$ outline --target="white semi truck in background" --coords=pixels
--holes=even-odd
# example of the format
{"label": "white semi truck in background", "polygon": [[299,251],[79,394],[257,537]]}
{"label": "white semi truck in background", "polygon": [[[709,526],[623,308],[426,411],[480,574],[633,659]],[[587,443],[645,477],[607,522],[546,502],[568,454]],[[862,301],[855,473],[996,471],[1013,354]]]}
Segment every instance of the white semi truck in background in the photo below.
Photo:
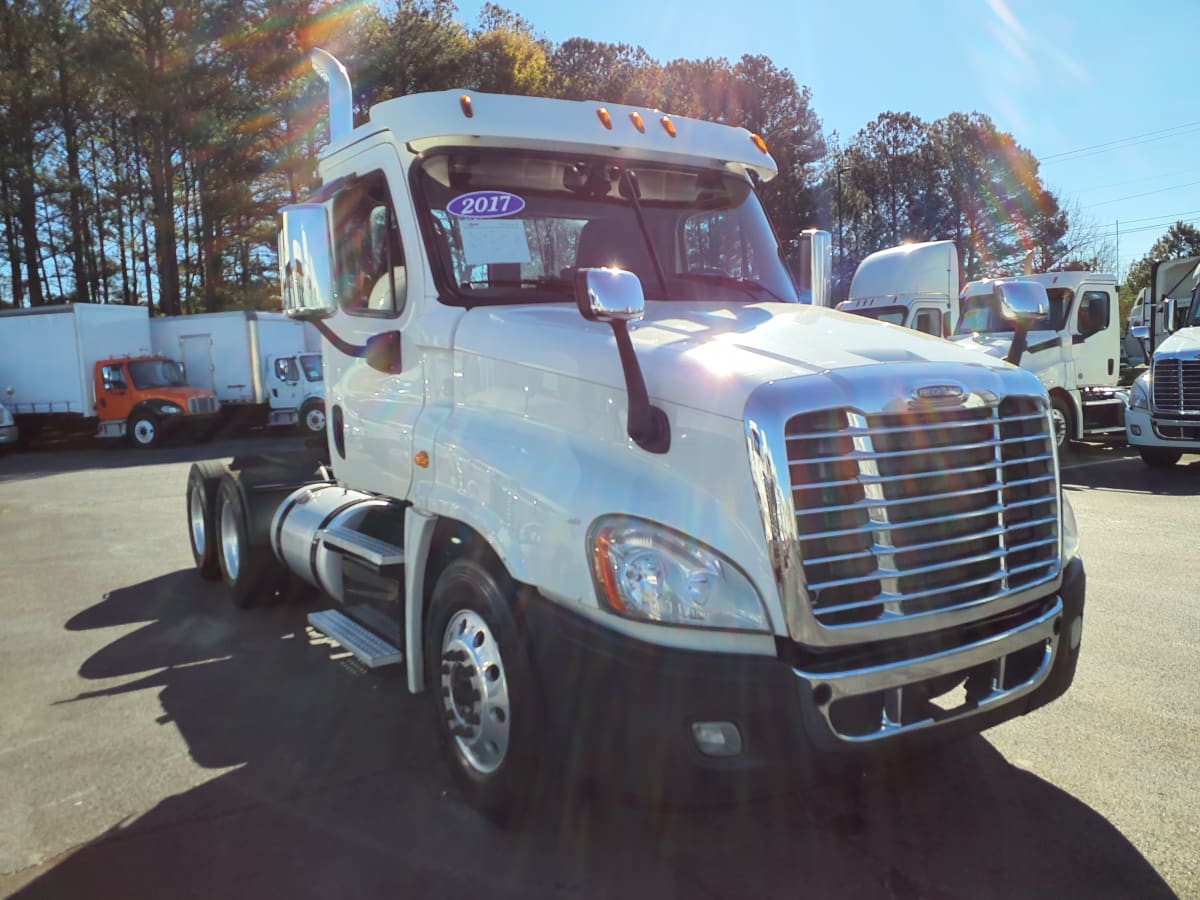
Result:
{"label": "white semi truck in background", "polygon": [[128,438],[137,448],[153,447],[169,432],[185,431],[202,438],[215,428],[219,402],[211,391],[188,386],[177,363],[152,350],[148,312],[144,307],[79,303],[0,311],[0,400],[8,407],[25,437],[31,437],[48,429],[92,431],[100,438]]}
{"label": "white semi truck in background", "polygon": [[[814,772],[822,760],[979,730],[1043,706],[1069,688],[1080,652],[1085,583],[1073,513],[1061,490],[1046,391],[1031,374],[945,341],[800,302],[754,188],[777,173],[764,141],[746,130],[621,105],[449,91],[386,100],[355,128],[348,77],[339,62],[317,50],[313,61],[330,86],[331,141],[319,158],[321,185],[309,202],[283,209],[279,257],[285,310],[320,327],[327,380],[329,458],[286,456],[194,465],[187,482],[188,533],[199,572],[222,580],[238,606],[265,601],[288,572],[309,581],[333,603],[308,621],[370,665],[405,664],[409,691],[427,694],[445,756],[465,798],[494,819],[512,818],[548,779],[590,774],[656,795],[712,791],[757,774]],[[996,284],[996,307],[1019,321],[1046,312],[1040,284]],[[827,280],[828,234],[811,235],[809,270]]]}
{"label": "white semi truck in background", "polygon": [[1200,256],[1156,262],[1152,267],[1151,280],[1134,332],[1147,348],[1154,348],[1150,368],[1135,380],[1129,391],[1126,418],[1127,439],[1149,466],[1166,467],[1175,465],[1184,453],[1200,453]]}
{"label": "white semi truck in background", "polygon": [[150,330],[154,351],[180,362],[189,385],[213,391],[220,400],[225,414],[250,422],[278,426],[301,426],[312,435],[325,433],[324,379],[320,353],[306,348],[306,325],[278,313],[247,311],[221,312],[150,319]]}
{"label": "white semi truck in background", "polygon": [[[1125,390],[1120,387],[1120,330],[1118,292],[1115,276],[1103,273],[1070,271],[1026,275],[1011,279],[986,280],[968,283],[961,293],[959,319],[954,339],[1010,361],[1037,375],[1050,394],[1057,445],[1062,452],[1069,440],[1110,440],[1124,436]],[[1048,314],[1031,323],[1024,352],[1016,359],[1009,358],[1013,343],[1013,326],[1003,318],[992,297],[994,284],[1018,281],[1040,284],[1046,289],[1050,305]]]}
{"label": "white semi truck in background", "polygon": [[852,279],[848,299],[838,304],[837,309],[942,337],[950,337],[957,325],[960,282],[958,253],[954,241],[941,241],[905,244],[872,253],[859,264]]}

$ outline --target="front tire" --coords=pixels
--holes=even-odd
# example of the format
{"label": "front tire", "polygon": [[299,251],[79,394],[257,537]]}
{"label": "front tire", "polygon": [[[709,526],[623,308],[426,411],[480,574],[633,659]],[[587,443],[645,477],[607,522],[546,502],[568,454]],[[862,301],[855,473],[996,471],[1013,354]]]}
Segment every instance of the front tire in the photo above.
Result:
{"label": "front tire", "polygon": [[324,403],[317,400],[309,400],[302,407],[300,413],[300,423],[305,433],[309,435],[323,435],[326,429],[326,416]]}
{"label": "front tire", "polygon": [[510,579],[475,560],[462,559],[452,562],[439,577],[431,601],[425,638],[426,670],[439,738],[455,779],[468,801],[490,820],[499,825],[515,824],[528,812],[539,787],[539,752],[543,735],[541,703],[527,649],[512,613],[516,590]]}
{"label": "front tire", "polygon": [[196,568],[204,579],[216,580],[221,574],[217,556],[216,511],[218,489],[222,476],[229,471],[225,464],[215,461],[203,461],[192,464],[188,477],[186,495],[189,539]]}
{"label": "front tire", "polygon": [[149,412],[138,412],[131,416],[127,425],[127,434],[133,445],[141,449],[148,449],[157,445],[161,438],[161,426],[157,417]]}
{"label": "front tire", "polygon": [[1169,468],[1174,466],[1182,456],[1182,452],[1160,447],[1139,447],[1138,449],[1144,463],[1153,468]]}
{"label": "front tire", "polygon": [[1054,431],[1054,437],[1059,457],[1061,458],[1069,452],[1071,447],[1071,436],[1073,432],[1073,411],[1069,402],[1060,395],[1052,396],[1051,415]]}
{"label": "front tire", "polygon": [[216,553],[221,577],[235,606],[243,609],[262,604],[273,598],[285,574],[268,545],[252,542],[249,528],[249,513],[237,473],[227,472],[221,478],[217,494],[215,521],[217,540]]}

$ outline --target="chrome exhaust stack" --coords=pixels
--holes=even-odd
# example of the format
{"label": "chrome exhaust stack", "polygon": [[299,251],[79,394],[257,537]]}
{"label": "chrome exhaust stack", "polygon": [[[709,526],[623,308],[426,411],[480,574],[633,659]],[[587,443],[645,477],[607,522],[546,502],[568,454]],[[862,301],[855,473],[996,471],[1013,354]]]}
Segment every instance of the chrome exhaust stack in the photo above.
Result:
{"label": "chrome exhaust stack", "polygon": [[347,71],[341,62],[329,53],[316,47],[311,53],[310,60],[314,69],[327,85],[328,91],[330,142],[335,144],[350,135],[353,130],[353,98],[350,80]]}

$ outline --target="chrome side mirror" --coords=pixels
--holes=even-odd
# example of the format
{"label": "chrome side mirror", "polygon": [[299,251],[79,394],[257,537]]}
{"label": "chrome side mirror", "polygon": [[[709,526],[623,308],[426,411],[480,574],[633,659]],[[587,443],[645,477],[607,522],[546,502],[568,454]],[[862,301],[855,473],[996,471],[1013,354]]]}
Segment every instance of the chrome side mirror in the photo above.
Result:
{"label": "chrome side mirror", "polygon": [[1013,281],[994,284],[993,291],[998,301],[1000,314],[1007,320],[1027,325],[1037,318],[1047,316],[1049,309],[1049,300],[1045,287],[1039,283],[1024,281]]}
{"label": "chrome side mirror", "polygon": [[333,289],[333,258],[330,226],[326,208],[322,204],[307,203],[285,206],[280,210],[281,226],[279,238],[279,263],[283,310],[289,317],[328,318],[338,311]]}
{"label": "chrome side mirror", "polygon": [[580,312],[586,320],[610,323],[636,321],[643,317],[645,306],[644,294],[639,278],[634,273],[616,268],[583,268],[576,271],[574,289],[576,301]]}

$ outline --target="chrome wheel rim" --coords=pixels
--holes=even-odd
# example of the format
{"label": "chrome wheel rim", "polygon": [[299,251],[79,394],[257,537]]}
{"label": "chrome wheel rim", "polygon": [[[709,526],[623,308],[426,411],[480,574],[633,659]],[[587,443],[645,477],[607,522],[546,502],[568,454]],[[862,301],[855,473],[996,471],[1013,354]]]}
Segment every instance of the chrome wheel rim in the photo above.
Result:
{"label": "chrome wheel rim", "polygon": [[503,762],[508,748],[511,725],[510,702],[505,672],[498,644],[486,621],[473,610],[461,610],[450,619],[443,637],[441,663],[441,694],[446,725],[466,763],[480,774],[492,774]]}
{"label": "chrome wheel rim", "polygon": [[227,502],[222,505],[220,527],[220,546],[224,566],[230,580],[236,582],[240,566],[240,546],[233,505]]}
{"label": "chrome wheel rim", "polygon": [[140,419],[135,423],[133,431],[135,440],[140,444],[145,445],[153,442],[156,432],[156,428],[153,422],[147,419]]}
{"label": "chrome wheel rim", "polygon": [[316,433],[324,431],[326,422],[324,410],[319,408],[313,408],[306,413],[305,420],[306,428],[311,432]]}
{"label": "chrome wheel rim", "polygon": [[1067,433],[1067,424],[1066,417],[1059,407],[1053,407],[1051,410],[1051,416],[1054,432],[1055,441],[1057,447],[1062,448],[1066,441]]}
{"label": "chrome wheel rim", "polygon": [[200,556],[204,556],[206,548],[205,513],[205,506],[203,494],[203,490],[195,487],[192,491],[189,503],[189,515],[192,539],[196,553]]}

